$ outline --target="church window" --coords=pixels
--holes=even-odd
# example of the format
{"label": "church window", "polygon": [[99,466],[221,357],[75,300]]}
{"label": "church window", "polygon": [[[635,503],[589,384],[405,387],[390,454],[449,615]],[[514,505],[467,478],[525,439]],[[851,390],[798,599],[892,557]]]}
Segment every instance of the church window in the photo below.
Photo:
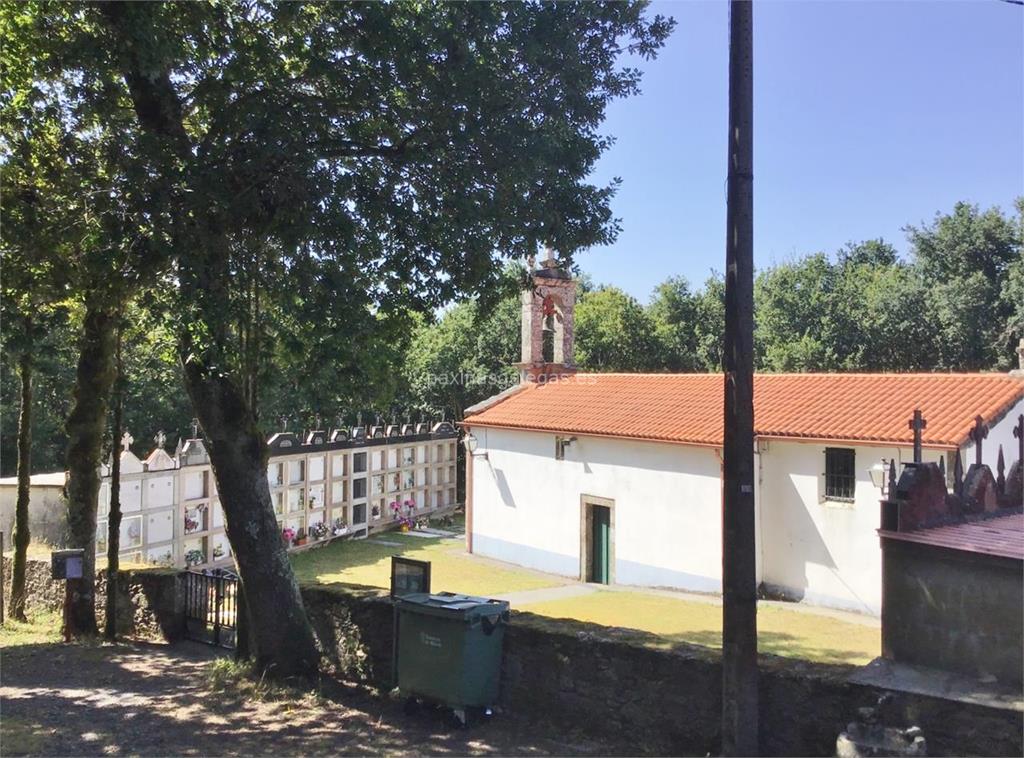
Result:
{"label": "church window", "polygon": [[825,495],[826,499],[850,501],[854,500],[855,484],[855,450],[847,448],[825,448]]}

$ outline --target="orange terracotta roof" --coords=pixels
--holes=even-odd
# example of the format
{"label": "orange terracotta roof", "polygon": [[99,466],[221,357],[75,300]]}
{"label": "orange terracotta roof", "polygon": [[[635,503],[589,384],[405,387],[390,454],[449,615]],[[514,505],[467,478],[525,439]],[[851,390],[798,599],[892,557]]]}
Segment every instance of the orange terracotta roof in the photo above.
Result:
{"label": "orange terracotta roof", "polygon": [[[764,374],[755,376],[755,430],[761,438],[784,438],[911,444],[913,439],[908,424],[914,409],[921,409],[927,422],[922,444],[950,448],[964,444],[976,414],[993,423],[1024,397],[1024,380],[1002,374]],[[723,376],[718,374],[581,374],[555,382],[532,385],[466,418],[464,424],[643,439],[716,446],[722,443],[723,409]]]}

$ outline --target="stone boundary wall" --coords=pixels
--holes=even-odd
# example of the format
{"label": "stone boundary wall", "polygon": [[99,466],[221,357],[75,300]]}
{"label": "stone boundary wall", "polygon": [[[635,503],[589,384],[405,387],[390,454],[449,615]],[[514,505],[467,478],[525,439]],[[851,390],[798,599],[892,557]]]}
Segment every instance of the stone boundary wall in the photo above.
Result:
{"label": "stone boundary wall", "polygon": [[[119,595],[117,629],[120,635],[148,638],[179,639],[182,631],[179,622],[183,619],[184,607],[183,582],[179,571],[171,569],[119,570]],[[64,581],[51,579],[50,562],[29,558],[26,567],[27,610],[62,611],[64,599]],[[106,571],[97,571],[96,588],[97,621],[101,631],[105,622],[105,609],[107,586]],[[13,557],[3,556],[3,576],[4,602],[9,605],[13,561]]]}
{"label": "stone boundary wall", "polygon": [[[683,755],[717,754],[720,746],[721,659],[717,650],[684,644],[671,644],[651,634],[514,611],[505,638],[500,707],[507,710],[592,735],[635,735],[636,753]],[[847,681],[855,667],[820,664],[766,655],[761,657],[761,713],[762,751],[764,755],[833,756],[836,738],[857,715],[857,708],[874,704],[883,691]],[[340,675],[390,690],[393,611],[388,594],[376,588],[336,584],[301,586],[303,597],[329,666]],[[918,695],[899,694],[892,709],[905,725],[916,724],[923,728],[931,755],[1024,755],[1024,714]],[[184,624],[183,575],[172,570],[126,571],[130,613],[126,615],[126,633],[159,629],[169,640],[179,637]]]}

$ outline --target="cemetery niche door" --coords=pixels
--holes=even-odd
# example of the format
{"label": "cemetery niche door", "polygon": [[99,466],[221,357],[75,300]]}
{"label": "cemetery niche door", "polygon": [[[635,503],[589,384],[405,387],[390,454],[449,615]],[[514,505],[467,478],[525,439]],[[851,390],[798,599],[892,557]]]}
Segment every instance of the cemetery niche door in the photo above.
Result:
{"label": "cemetery niche door", "polygon": [[613,502],[603,498],[588,498],[582,503],[581,556],[581,577],[583,581],[609,585],[613,580]]}

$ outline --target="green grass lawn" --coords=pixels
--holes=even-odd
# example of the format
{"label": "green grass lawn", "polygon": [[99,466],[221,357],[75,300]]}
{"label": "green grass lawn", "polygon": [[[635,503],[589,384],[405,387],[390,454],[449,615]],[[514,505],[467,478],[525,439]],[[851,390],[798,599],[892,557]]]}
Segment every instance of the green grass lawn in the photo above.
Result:
{"label": "green grass lawn", "polygon": [[3,623],[0,627],[0,648],[7,648],[15,646],[54,643],[61,641],[61,614],[57,612],[29,610],[27,614],[28,622],[15,621],[6,615]]}
{"label": "green grass lawn", "polygon": [[[649,631],[662,637],[668,642],[683,642],[719,648],[721,644],[721,606],[642,592],[618,591],[600,591],[592,594],[552,601],[521,605],[520,609],[552,617],[577,619],[604,625]],[[845,621],[829,616],[761,606],[758,611],[759,648],[761,652],[830,663],[865,664],[880,653],[880,630],[876,627]]]}
{"label": "green grass lawn", "polygon": [[396,532],[387,532],[362,540],[340,540],[321,548],[292,555],[292,563],[299,581],[326,583],[342,582],[389,588],[391,557],[395,555],[431,562],[431,590],[487,596],[510,592],[556,586],[568,581],[474,558],[465,553],[465,543],[460,539],[422,538]]}
{"label": "green grass lawn", "polygon": [[[292,563],[300,581],[327,583],[342,582],[387,588],[390,581],[390,560],[393,554],[432,562],[432,589],[487,596],[563,585],[572,581],[466,555],[462,540],[421,538],[388,531],[364,540],[339,540],[325,547],[292,555]],[[599,591],[592,594],[552,601],[516,604],[516,608],[555,618],[571,618],[604,625],[651,632],[665,639],[666,643],[684,642],[720,648],[721,608],[717,605],[639,591]],[[878,628],[827,616],[762,606],[758,613],[759,645],[762,652],[831,663],[864,664],[880,654],[880,633]]]}

